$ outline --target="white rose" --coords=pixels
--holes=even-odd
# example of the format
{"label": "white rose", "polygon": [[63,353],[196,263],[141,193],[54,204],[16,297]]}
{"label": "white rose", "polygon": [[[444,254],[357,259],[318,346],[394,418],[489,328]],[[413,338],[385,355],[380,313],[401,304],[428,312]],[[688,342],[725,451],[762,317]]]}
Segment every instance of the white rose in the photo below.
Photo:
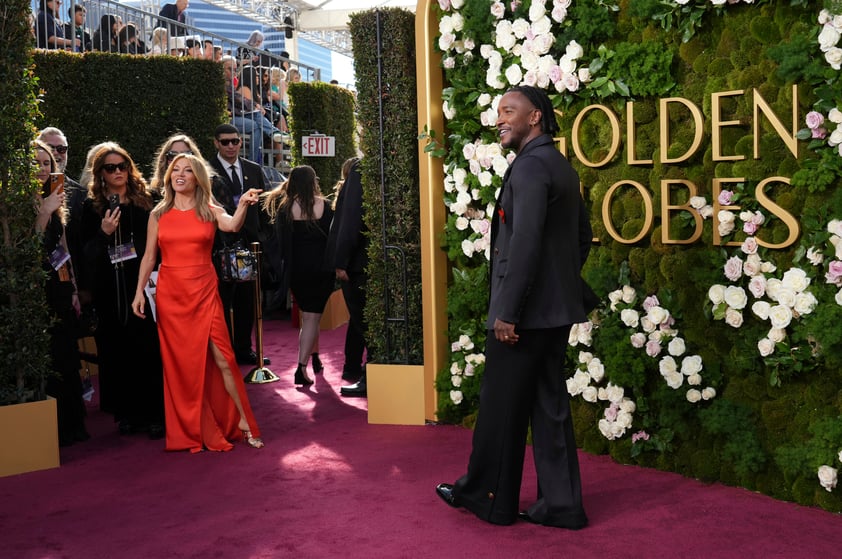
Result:
{"label": "white rose", "polygon": [[645,334],[639,332],[630,336],[630,342],[633,347],[637,348],[641,348],[645,345],[647,340]]}
{"label": "white rose", "polygon": [[467,239],[462,241],[461,246],[463,253],[468,257],[472,257],[475,251],[474,243],[470,240]]}
{"label": "white rose", "polygon": [[604,366],[598,358],[593,358],[595,359],[591,360],[587,367],[591,378],[595,382],[599,382],[603,379],[605,370]]}
{"label": "white rose", "polygon": [[457,388],[461,386],[463,376],[459,375],[453,375],[451,378],[452,385]]}
{"label": "white rose", "polygon": [[822,25],[826,24],[832,20],[832,16],[828,10],[823,8],[820,12],[818,19],[818,23]]}
{"label": "white rose", "polygon": [[795,302],[793,309],[800,315],[810,314],[815,308],[818,302],[815,296],[809,292],[803,292],[796,295]]}
{"label": "white rose", "polygon": [[[842,126],[838,125],[837,124],[837,128],[834,129],[831,134],[828,138],[827,141],[830,146],[834,146],[842,144]],[[842,49],[834,48],[834,51],[838,51],[839,55],[839,59],[842,63]],[[839,70],[841,66],[838,66],[833,69]],[[827,59],[827,53],[826,56]]]}
{"label": "white rose", "polygon": [[756,316],[762,320],[768,319],[771,306],[768,302],[764,301],[757,301],[752,305],[751,310]]}
{"label": "white rose", "polygon": [[613,440],[614,436],[612,430],[612,424],[605,419],[600,419],[598,423],[598,427],[601,433],[605,438],[609,440]]}
{"label": "white rose", "polygon": [[[838,220],[834,219],[829,221],[827,227],[827,231],[834,235],[842,236],[842,220]],[[840,116],[840,120],[842,120],[842,112],[840,112],[836,109],[834,109]]]}
{"label": "white rose", "polygon": [[450,393],[450,397],[454,404],[458,405],[462,403],[463,397],[463,393],[459,390],[451,390]]}
{"label": "white rose", "polygon": [[752,254],[756,254],[758,249],[758,244],[756,238],[752,236],[745,239],[741,246],[742,252],[749,255]]}
{"label": "white rose", "polygon": [[669,311],[657,305],[650,308],[647,314],[647,318],[653,323],[657,325],[665,323],[670,317]]}
{"label": "white rose", "polygon": [[829,111],[828,116],[828,120],[836,124],[842,123],[842,111],[835,107]]}
{"label": "white rose", "polygon": [[837,486],[837,477],[838,473],[837,469],[831,467],[823,464],[818,470],[818,478],[821,486],[825,488],[829,492]]}
{"label": "white rose", "polygon": [[686,350],[686,346],[683,338],[677,337],[671,340],[668,345],[668,350],[669,354],[676,357],[680,356],[684,354]]}
{"label": "white rose", "polygon": [[723,237],[730,235],[734,230],[735,226],[733,221],[729,222],[721,222],[721,220],[718,224],[717,229],[720,236]]}
{"label": "white rose", "polygon": [[633,419],[632,414],[622,410],[617,413],[616,423],[624,429],[631,427]]}
{"label": "white rose", "polygon": [[783,288],[782,282],[776,278],[770,278],[767,280],[766,291],[767,296],[776,301],[780,292]]}
{"label": "white rose", "polygon": [[534,22],[542,18],[546,14],[546,9],[542,2],[533,2],[530,8],[528,13],[530,21]]}
{"label": "white rose", "polygon": [[727,287],[724,294],[724,302],[731,308],[738,310],[745,308],[748,300],[745,292],[742,287],[732,285]]}
{"label": "white rose", "polygon": [[505,74],[506,78],[511,85],[518,85],[523,78],[523,74],[521,69],[519,65],[513,64],[506,69]]}
{"label": "white rose", "polygon": [[694,196],[689,199],[689,203],[692,208],[698,210],[706,205],[706,199],[701,196]]}
{"label": "white rose", "polygon": [[824,25],[819,35],[818,40],[821,50],[825,52],[836,46],[840,38],[840,33],[829,23]]}
{"label": "white rose", "polygon": [[630,309],[623,309],[620,314],[621,321],[627,326],[632,328],[636,328],[639,323],[639,314],[636,310]]}
{"label": "white rose", "polygon": [[664,375],[664,378],[668,386],[674,390],[680,388],[682,385],[684,380],[684,376],[677,372]]}
{"label": "white rose", "polygon": [[715,397],[716,395],[716,390],[712,387],[708,387],[702,390],[702,396],[704,400],[709,400]]}
{"label": "white rose", "polygon": [[461,216],[457,218],[455,222],[455,226],[458,230],[463,231],[467,229],[469,225],[469,221],[466,217]]}
{"label": "white rose", "polygon": [[664,356],[659,363],[659,370],[661,375],[664,376],[677,372],[678,370],[677,364],[672,356]]}
{"label": "white rose", "polygon": [[835,302],[839,305],[842,306],[842,289],[840,289],[836,294],[834,298]]}
{"label": "white rose", "polygon": [[587,386],[582,390],[581,394],[583,399],[588,402],[593,403],[597,402],[597,396],[598,392],[596,388],[592,386]]}
{"label": "white rose", "polygon": [[786,337],[786,332],[784,329],[776,328],[771,328],[767,334],[767,338],[776,343],[782,342]]}
{"label": "white rose", "polygon": [[451,17],[454,31],[461,31],[464,26],[464,19],[462,15],[458,13],[453,13]]}
{"label": "white rose", "polygon": [[840,450],[838,457],[839,461],[842,462],[842,450]]}
{"label": "white rose", "polygon": [[702,395],[700,391],[696,389],[689,389],[686,394],[687,400],[691,403],[695,403],[701,401]]}
{"label": "white rose", "polygon": [[725,323],[734,328],[739,328],[743,323],[743,317],[742,313],[738,310],[731,308],[727,308],[725,315]]}
{"label": "white rose", "polygon": [[586,83],[591,81],[591,76],[589,67],[580,67],[577,71],[577,77],[581,83]]}
{"label": "white rose", "polygon": [[824,257],[823,253],[818,250],[814,247],[810,247],[807,252],[807,258],[813,266],[819,266],[823,261]]}
{"label": "white rose", "polygon": [[565,55],[574,60],[581,58],[584,54],[583,47],[575,41],[570,41],[565,50]]}
{"label": "white rose", "polygon": [[784,329],[788,327],[793,317],[792,311],[790,307],[783,305],[775,305],[770,308],[769,313],[769,319],[773,327],[776,328]]}
{"label": "white rose", "polygon": [[629,304],[633,303],[636,297],[636,293],[635,289],[627,285],[622,287],[622,302]]}
{"label": "white rose", "polygon": [[650,320],[648,316],[641,317],[640,325],[644,332],[651,333],[656,329],[657,325]]}
{"label": "white rose", "polygon": [[609,383],[605,390],[607,400],[613,403],[621,401],[624,395],[624,389],[619,386],[613,385]]}
{"label": "white rose", "polygon": [[583,351],[580,351],[578,357],[578,361],[581,363],[585,364],[590,363],[590,361],[594,359],[594,357],[592,353]]}
{"label": "white rose", "polygon": [[561,71],[562,75],[572,74],[576,69],[576,61],[567,55],[565,53],[559,60],[558,65]]}
{"label": "white rose", "polygon": [[782,278],[782,282],[783,286],[796,292],[802,292],[809,286],[810,280],[805,271],[799,268],[792,268],[786,271]]}
{"label": "white rose", "polygon": [[763,358],[770,355],[774,352],[775,348],[775,342],[767,338],[763,338],[759,340],[757,345],[759,353]]}
{"label": "white rose", "polygon": [[700,216],[704,219],[708,219],[712,217],[713,215],[713,209],[712,205],[708,204],[699,209],[699,212]]}
{"label": "white rose", "polygon": [[698,373],[687,376],[687,381],[688,385],[694,386],[698,386],[701,385],[702,381],[702,376]]}
{"label": "white rose", "polygon": [[724,302],[725,286],[717,284],[710,287],[708,291],[708,297],[711,302],[715,305],[717,305]]}
{"label": "white rose", "polygon": [[686,356],[682,361],[681,370],[681,374],[685,376],[689,376],[700,373],[703,368],[703,364],[701,356],[698,355]]}
{"label": "white rose", "polygon": [[501,19],[505,14],[505,5],[501,2],[497,1],[492,4],[490,8],[492,15],[497,19]]}
{"label": "white rose", "polygon": [[516,38],[521,40],[525,38],[528,32],[530,27],[529,22],[522,18],[519,18],[513,22],[511,27],[513,33]]}
{"label": "white rose", "polygon": [[776,271],[776,267],[773,263],[769,262],[763,262],[761,265],[760,271],[764,273],[772,273]]}

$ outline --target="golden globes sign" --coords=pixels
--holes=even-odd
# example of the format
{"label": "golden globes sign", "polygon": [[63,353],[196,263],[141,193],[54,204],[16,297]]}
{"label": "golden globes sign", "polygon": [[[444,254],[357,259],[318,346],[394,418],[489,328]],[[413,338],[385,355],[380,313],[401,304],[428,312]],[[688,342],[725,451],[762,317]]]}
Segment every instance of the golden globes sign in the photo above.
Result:
{"label": "golden globes sign", "polygon": [[[797,85],[792,85],[791,129],[787,128],[756,88],[749,92],[742,90],[713,93],[711,97],[711,116],[710,120],[712,157],[715,162],[743,160],[745,155],[729,154],[722,140],[722,128],[745,125],[740,120],[725,120],[722,114],[722,101],[729,97],[750,95],[753,112],[751,123],[754,159],[760,159],[761,117],[765,117],[793,156],[797,158],[798,96]],[[651,231],[655,216],[652,193],[638,181],[625,180],[614,183],[603,198],[601,215],[608,234],[616,241],[625,244],[634,244],[645,238]],[[702,145],[705,122],[702,110],[690,100],[678,97],[659,99],[658,110],[660,164],[671,165],[680,164],[698,153]],[[622,138],[620,117],[606,105],[594,104],[586,107],[576,114],[570,137],[574,157],[584,166],[599,169],[614,161],[619,151]],[[698,185],[688,180],[663,179],[658,186],[662,200],[660,210],[662,227],[661,240],[663,244],[692,244],[698,242],[702,234],[702,217],[689,203],[671,204],[672,194],[681,189],[686,190],[688,199],[698,194]],[[611,221],[610,210],[613,196],[624,187],[631,187],[639,193],[644,207],[644,224],[640,232],[632,238],[624,238]],[[789,234],[782,243],[770,243],[757,236],[758,245],[772,249],[784,249],[794,244],[799,236],[800,228],[797,219],[766,194],[767,188],[774,184],[789,184],[789,177],[774,176],[759,180],[754,193],[759,205],[787,225]],[[581,139],[582,124],[589,118],[607,119],[612,134],[603,142],[608,153],[596,162],[584,150]],[[693,140],[681,155],[671,157],[667,156],[671,142],[669,112],[673,108],[687,111],[692,118]],[[629,166],[649,166],[656,161],[636,154],[635,102],[626,102],[625,124],[625,164]],[[689,212],[695,223],[695,231],[686,239],[674,239],[671,235],[669,216],[675,212]],[[713,218],[722,210],[740,210],[740,206],[719,204],[719,193],[728,185],[746,182],[746,177],[712,178]],[[723,241],[714,225],[712,244],[716,246],[741,246],[739,241]],[[559,149],[565,156],[569,156],[566,137],[558,137]]]}

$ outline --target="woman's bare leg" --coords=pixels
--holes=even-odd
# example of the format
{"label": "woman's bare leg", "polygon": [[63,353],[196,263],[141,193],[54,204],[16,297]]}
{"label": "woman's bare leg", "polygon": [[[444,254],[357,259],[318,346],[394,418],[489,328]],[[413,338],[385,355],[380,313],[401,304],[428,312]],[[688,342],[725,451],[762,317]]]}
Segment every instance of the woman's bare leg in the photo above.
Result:
{"label": "woman's bare leg", "polygon": [[301,325],[299,337],[299,352],[298,363],[305,365],[308,363],[311,353],[318,351],[319,333],[319,328],[321,313],[300,312],[301,321]]}
{"label": "woman's bare leg", "polygon": [[236,387],[232,372],[227,361],[222,353],[211,340],[209,346],[214,359],[222,374],[223,381],[226,391],[233,401],[240,416],[240,420],[238,426],[242,431],[251,431],[250,427],[246,418],[240,397]]}

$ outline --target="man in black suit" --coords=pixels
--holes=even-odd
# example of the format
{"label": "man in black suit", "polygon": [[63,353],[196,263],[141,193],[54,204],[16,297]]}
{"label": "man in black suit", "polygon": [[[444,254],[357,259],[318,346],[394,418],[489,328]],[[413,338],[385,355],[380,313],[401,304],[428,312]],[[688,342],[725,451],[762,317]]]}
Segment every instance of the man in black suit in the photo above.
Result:
{"label": "man in black suit", "polygon": [[[176,0],[176,3],[165,4],[161,9],[159,13],[159,17],[175,21],[182,24],[185,24],[185,12],[189,5],[189,0]],[[167,28],[170,37],[174,37],[187,35],[187,29],[183,26],[174,24],[160,18],[157,26]]]}
{"label": "man in black suit", "polygon": [[[241,195],[251,188],[267,190],[260,166],[239,156],[241,139],[238,129],[230,124],[222,124],[216,128],[214,142],[218,154],[210,159],[210,163],[216,173],[212,182],[212,193],[217,200],[231,216],[236,209]],[[232,335],[232,344],[238,363],[257,365],[257,356],[252,347],[252,334],[255,321],[255,286],[253,282],[227,282],[219,281],[220,296],[225,309],[225,317]],[[252,242],[259,242],[259,213],[258,205],[249,206],[243,228],[237,233],[217,233],[214,243],[214,250],[227,246],[231,246],[239,240],[248,248]],[[270,365],[270,360],[264,356],[263,365]]]}
{"label": "man in black suit", "polygon": [[[448,505],[466,508],[483,520],[497,524],[511,524],[518,518],[543,525],[579,529],[588,523],[582,504],[580,473],[564,371],[564,361],[570,325],[587,320],[583,294],[587,289],[579,274],[589,252],[592,234],[587,212],[579,190],[579,178],[567,160],[557,150],[552,136],[558,129],[549,97],[541,90],[527,85],[510,88],[498,105],[497,127],[502,147],[514,149],[518,154],[506,172],[493,217],[491,237],[490,300],[487,323],[486,363],[467,473],[453,484],[438,484],[436,492]],[[534,457],[538,481],[538,500],[523,512],[518,513],[525,445],[531,419]]]}
{"label": "man in black suit", "polygon": [[[367,384],[364,365],[364,355],[368,349],[366,340],[367,324],[364,316],[367,277],[366,268],[368,261],[368,243],[367,230],[363,217],[363,196],[359,162],[355,162],[346,178],[337,198],[336,208],[327,243],[326,256],[327,265],[335,270],[336,277],[340,282],[349,315],[349,324],[346,332],[345,347],[345,360],[342,377],[346,380],[357,380],[352,384],[340,387],[341,396],[362,397],[367,396]],[[367,360],[371,360],[371,352],[367,352]]]}

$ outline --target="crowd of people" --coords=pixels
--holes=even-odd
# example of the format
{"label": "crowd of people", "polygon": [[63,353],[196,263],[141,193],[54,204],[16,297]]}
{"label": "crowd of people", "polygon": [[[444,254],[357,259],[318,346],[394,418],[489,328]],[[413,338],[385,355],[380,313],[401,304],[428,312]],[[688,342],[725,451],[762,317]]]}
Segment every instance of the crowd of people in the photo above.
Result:
{"label": "crowd of people", "polygon": [[[56,127],[44,128],[32,145],[39,180],[43,183],[36,226],[44,242],[47,300],[55,320],[50,330],[53,377],[47,390],[58,400],[60,445],[87,440],[77,338],[92,334],[96,342],[100,409],[112,416],[120,434],[146,433],[152,439],[166,438],[166,450],[229,450],[238,439],[257,449],[264,445],[238,366],[259,364],[254,346],[255,306],[254,282],[221,282],[212,254],[224,247],[276,239],[265,265],[280,262],[281,289],[291,286],[294,299],[301,309],[300,346],[291,380],[302,387],[313,382],[306,368],[319,375],[324,369],[318,354],[319,319],[337,280],[347,278],[346,265],[327,246],[347,246],[348,230],[333,217],[349,210],[334,206],[321,193],[315,171],[309,166],[296,167],[276,189],[267,183],[261,166],[239,155],[243,138],[235,125],[222,123],[214,132],[215,153],[205,160],[193,138],[179,132],[162,141],[152,164],[153,176],[147,183],[127,149],[110,140],[90,147],[79,183],[64,174],[70,152],[66,135]],[[93,327],[83,328],[81,316],[96,316]],[[353,370],[363,374],[359,360],[348,370]],[[351,360],[363,359],[352,350]],[[352,239],[363,238],[359,230]]]}

